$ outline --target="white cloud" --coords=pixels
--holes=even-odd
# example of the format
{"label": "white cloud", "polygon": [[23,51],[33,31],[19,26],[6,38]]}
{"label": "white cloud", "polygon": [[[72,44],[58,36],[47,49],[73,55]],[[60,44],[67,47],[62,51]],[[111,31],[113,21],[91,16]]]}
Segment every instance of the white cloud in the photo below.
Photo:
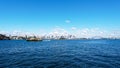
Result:
{"label": "white cloud", "polygon": [[69,20],[65,20],[66,23],[71,23],[71,21]]}

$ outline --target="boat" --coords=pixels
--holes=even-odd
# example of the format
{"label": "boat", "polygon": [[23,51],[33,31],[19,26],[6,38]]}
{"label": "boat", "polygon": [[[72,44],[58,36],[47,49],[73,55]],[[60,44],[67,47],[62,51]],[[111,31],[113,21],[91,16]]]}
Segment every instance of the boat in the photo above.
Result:
{"label": "boat", "polygon": [[38,38],[30,38],[26,39],[26,41],[42,41],[42,39]]}

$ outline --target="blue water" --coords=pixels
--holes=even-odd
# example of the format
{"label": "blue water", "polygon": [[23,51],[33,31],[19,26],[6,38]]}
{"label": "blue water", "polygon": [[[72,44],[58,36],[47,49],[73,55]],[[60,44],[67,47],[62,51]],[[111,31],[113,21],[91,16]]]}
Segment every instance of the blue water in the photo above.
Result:
{"label": "blue water", "polygon": [[24,40],[4,40],[0,41],[0,68],[120,68],[120,40],[53,40],[49,41],[35,42],[28,42]]}

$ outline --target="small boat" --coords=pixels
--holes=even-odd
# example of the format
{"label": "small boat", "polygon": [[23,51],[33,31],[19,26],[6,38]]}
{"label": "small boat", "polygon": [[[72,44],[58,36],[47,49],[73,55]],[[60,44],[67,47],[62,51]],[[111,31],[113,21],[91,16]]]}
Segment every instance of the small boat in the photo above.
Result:
{"label": "small boat", "polygon": [[38,38],[28,38],[30,39],[26,39],[26,41],[42,41],[42,39]]}

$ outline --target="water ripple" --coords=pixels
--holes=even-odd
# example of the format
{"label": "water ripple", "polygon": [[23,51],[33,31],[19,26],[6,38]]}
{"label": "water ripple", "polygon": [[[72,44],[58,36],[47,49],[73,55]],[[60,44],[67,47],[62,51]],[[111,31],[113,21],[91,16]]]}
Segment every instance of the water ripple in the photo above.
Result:
{"label": "water ripple", "polygon": [[47,42],[48,41],[38,42],[31,42],[21,41],[17,41],[13,40],[15,41],[0,41],[0,68],[120,68],[120,43],[119,45],[120,40],[55,40]]}

